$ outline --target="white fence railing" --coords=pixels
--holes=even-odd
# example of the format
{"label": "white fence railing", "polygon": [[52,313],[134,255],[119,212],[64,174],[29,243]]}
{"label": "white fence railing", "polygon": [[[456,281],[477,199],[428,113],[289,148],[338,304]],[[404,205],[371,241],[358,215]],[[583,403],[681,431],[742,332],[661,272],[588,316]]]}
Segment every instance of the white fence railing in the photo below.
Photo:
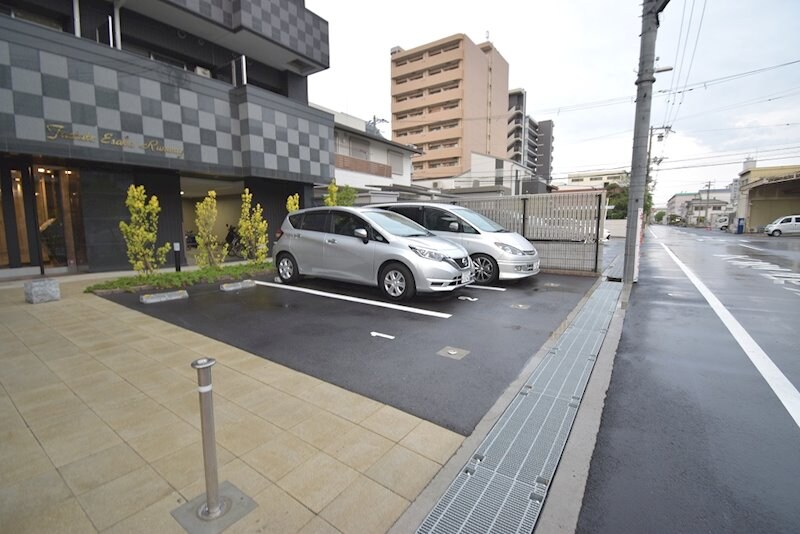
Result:
{"label": "white fence railing", "polygon": [[534,243],[540,255],[542,269],[564,271],[598,272],[602,270],[600,247],[604,227],[606,198],[604,191],[528,195],[509,197],[457,200],[456,204],[469,208],[490,218],[508,229],[519,233]]}

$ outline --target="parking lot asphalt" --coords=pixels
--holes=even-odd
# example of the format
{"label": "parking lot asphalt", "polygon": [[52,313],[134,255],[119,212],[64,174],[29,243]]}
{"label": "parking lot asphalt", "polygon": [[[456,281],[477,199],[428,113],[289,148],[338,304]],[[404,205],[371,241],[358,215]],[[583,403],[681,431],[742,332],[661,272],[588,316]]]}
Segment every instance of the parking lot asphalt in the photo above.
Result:
{"label": "parking lot asphalt", "polygon": [[[594,277],[541,274],[531,279],[498,285],[497,290],[468,287],[446,295],[420,296],[399,306],[386,309],[377,289],[305,278],[298,285],[286,287],[265,279],[268,284],[232,293],[222,293],[216,286],[197,286],[189,290],[190,299],[150,305],[139,304],[138,295],[121,293],[106,298],[135,310],[204,335],[394,407],[468,437],[484,415],[595,282]],[[441,316],[422,315],[412,309],[438,312]],[[336,295],[362,300],[340,300]],[[315,290],[313,294],[291,289]]]}

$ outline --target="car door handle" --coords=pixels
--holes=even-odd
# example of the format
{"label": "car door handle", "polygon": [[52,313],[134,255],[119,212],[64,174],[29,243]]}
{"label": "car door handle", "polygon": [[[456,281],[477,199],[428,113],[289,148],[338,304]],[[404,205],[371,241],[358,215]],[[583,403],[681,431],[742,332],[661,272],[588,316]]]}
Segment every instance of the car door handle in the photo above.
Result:
{"label": "car door handle", "polygon": [[336,243],[336,239],[332,239],[334,238],[330,239],[327,239],[326,242],[330,244],[334,244]]}

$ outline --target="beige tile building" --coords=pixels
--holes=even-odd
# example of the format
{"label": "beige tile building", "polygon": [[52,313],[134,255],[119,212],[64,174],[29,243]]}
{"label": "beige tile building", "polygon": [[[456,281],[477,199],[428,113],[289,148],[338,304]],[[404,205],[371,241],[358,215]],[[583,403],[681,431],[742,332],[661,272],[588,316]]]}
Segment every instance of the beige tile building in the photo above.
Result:
{"label": "beige tile building", "polygon": [[413,158],[412,180],[416,181],[455,176],[469,170],[470,153],[476,152],[504,158],[507,154],[508,84],[508,63],[490,42],[475,44],[466,35],[458,34],[408,50],[396,47],[391,50],[392,139],[398,143],[414,145],[424,152]]}

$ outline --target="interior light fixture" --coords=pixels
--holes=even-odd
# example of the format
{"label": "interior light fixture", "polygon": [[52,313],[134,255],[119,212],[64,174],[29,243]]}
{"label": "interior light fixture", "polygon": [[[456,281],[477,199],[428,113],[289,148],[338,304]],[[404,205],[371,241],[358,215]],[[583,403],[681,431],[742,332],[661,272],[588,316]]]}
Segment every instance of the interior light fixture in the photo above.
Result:
{"label": "interior light fixture", "polygon": [[72,174],[72,171],[70,170],[65,170],[65,174],[70,175]]}
{"label": "interior light fixture", "polygon": [[44,173],[45,171],[45,169],[43,168],[39,168],[36,170],[40,173]]}
{"label": "interior light fixture", "polygon": [[180,195],[184,195],[184,191],[182,189],[180,192]]}

